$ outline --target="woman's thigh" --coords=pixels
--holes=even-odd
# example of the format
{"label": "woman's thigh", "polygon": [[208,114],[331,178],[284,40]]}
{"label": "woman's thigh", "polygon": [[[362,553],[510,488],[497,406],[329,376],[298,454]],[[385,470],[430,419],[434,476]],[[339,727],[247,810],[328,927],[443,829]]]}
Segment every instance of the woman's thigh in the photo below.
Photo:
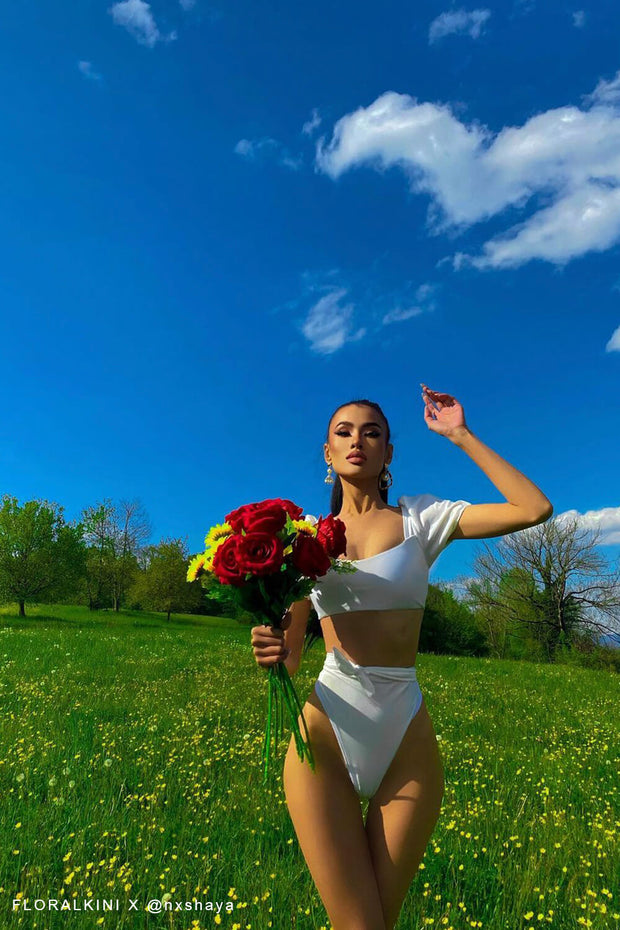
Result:
{"label": "woman's thigh", "polygon": [[417,872],[440,814],[444,789],[444,768],[431,719],[424,700],[417,715],[411,720],[400,746],[385,775],[378,790],[369,803],[366,825],[371,857],[388,930],[394,926],[411,883]]}
{"label": "woman's thigh", "polygon": [[293,737],[290,742],[284,764],[283,783],[288,808],[302,852],[334,930],[385,930],[382,906],[369,849],[360,802],[345,765],[331,724],[317,694],[314,690],[303,708],[315,762],[314,773],[307,762],[299,759]]}

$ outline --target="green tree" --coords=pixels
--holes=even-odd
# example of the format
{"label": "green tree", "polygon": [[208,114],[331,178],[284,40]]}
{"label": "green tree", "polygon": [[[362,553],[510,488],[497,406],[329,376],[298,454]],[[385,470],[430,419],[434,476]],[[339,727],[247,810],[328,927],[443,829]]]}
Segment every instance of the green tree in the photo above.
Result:
{"label": "green tree", "polygon": [[128,501],[122,500],[114,510],[114,555],[111,579],[114,610],[118,612],[129,588],[138,576],[139,568],[139,558],[142,554],[142,549],[150,535],[151,531],[149,519],[139,501]]}
{"label": "green tree", "polygon": [[115,557],[115,521],[114,506],[111,500],[106,498],[95,506],[86,507],[82,512],[82,522],[84,529],[84,540],[87,547],[87,553],[84,577],[84,586],[90,610],[99,609],[112,601],[112,591],[113,565]]}
{"label": "green tree", "polygon": [[20,617],[25,617],[25,603],[44,600],[49,602],[69,598],[75,591],[85,566],[85,549],[82,539],[83,529],[80,523],[71,524],[64,521],[63,507],[47,501],[33,500],[20,505],[18,499],[5,493],[0,510],[0,596],[6,602],[18,601]]}
{"label": "green tree", "polygon": [[494,551],[485,544],[485,551],[475,559],[474,569],[478,576],[468,583],[466,601],[486,625],[492,652],[499,657],[531,656],[553,662],[559,646],[576,642],[585,635],[595,640],[603,633],[615,633],[614,627],[607,626],[606,620],[611,619],[616,626],[620,613],[620,573],[617,565],[608,571],[606,562],[596,549],[600,536],[600,530],[591,530],[574,518],[560,516],[500,538]]}
{"label": "green tree", "polygon": [[430,584],[425,605],[423,621],[420,633],[419,648],[420,652],[431,652],[437,654],[472,655],[488,655],[488,649],[483,631],[477,625],[474,615],[464,603],[456,598],[452,590],[444,584],[440,585]]}
{"label": "green tree", "polygon": [[121,501],[117,507],[108,497],[101,502],[83,510],[82,517],[85,529],[84,537],[88,547],[87,569],[84,584],[90,609],[97,609],[108,604],[118,612],[128,589],[138,575],[140,566],[139,561],[142,556],[142,547],[150,533],[149,521],[139,501]]}
{"label": "green tree", "polygon": [[137,603],[143,608],[165,612],[169,621],[172,612],[191,612],[197,609],[202,601],[202,593],[200,581],[187,583],[188,555],[186,542],[181,539],[163,539],[156,545],[146,547],[143,554],[146,567],[137,575],[128,595],[132,602]]}

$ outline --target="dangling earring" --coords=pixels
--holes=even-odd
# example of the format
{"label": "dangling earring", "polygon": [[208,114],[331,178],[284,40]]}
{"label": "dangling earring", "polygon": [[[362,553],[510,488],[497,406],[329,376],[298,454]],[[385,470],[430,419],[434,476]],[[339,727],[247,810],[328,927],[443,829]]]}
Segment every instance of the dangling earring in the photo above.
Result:
{"label": "dangling earring", "polygon": [[328,466],[327,475],[324,479],[325,483],[333,484],[334,480],[332,476],[332,469],[331,462]]}
{"label": "dangling earring", "polygon": [[379,485],[382,490],[385,490],[392,486],[393,481],[392,476],[389,470],[384,466],[384,472],[382,476],[379,481]]}

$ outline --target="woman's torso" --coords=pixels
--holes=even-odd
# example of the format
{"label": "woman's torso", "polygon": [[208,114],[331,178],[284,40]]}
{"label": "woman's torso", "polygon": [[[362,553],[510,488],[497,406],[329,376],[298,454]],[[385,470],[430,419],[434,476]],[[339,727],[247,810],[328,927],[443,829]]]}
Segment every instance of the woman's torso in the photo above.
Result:
{"label": "woman's torso", "polygon": [[[408,666],[415,665],[424,608],[361,610],[353,612],[344,612],[323,617],[320,621],[327,653],[336,646],[354,662],[361,665]],[[403,543],[403,519],[401,509],[387,506],[370,517],[343,520],[346,528],[347,548],[345,558],[353,560],[364,559]],[[372,540],[373,552],[364,551],[363,545]]]}

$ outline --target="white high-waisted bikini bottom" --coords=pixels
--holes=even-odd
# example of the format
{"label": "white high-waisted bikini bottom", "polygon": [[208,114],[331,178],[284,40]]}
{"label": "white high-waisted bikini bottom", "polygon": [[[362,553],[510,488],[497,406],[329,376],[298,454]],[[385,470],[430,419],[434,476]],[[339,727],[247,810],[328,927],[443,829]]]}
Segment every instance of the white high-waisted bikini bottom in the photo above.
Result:
{"label": "white high-waisted bikini bottom", "polygon": [[315,684],[315,690],[331,723],[353,785],[360,798],[370,799],[376,792],[400,745],[409,724],[420,708],[423,698],[417,679],[415,667],[363,666],[353,662],[334,646],[333,652],[326,653],[325,662]]}

